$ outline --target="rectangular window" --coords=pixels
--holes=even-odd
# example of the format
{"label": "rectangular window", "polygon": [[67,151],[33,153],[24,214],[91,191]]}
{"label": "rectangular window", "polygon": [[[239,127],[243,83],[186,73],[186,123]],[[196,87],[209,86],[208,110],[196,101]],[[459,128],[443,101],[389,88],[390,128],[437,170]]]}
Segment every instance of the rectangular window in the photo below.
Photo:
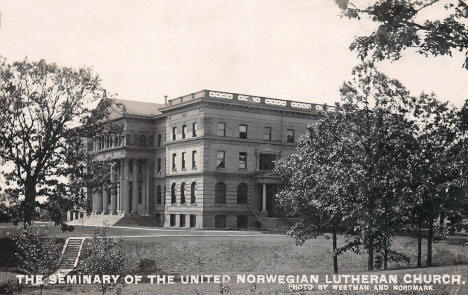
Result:
{"label": "rectangular window", "polygon": [[180,216],[180,227],[184,227],[186,226],[185,221],[185,216],[186,215],[182,214]]}
{"label": "rectangular window", "polygon": [[220,122],[217,125],[217,135],[220,136],[225,137],[226,135],[226,123]]}
{"label": "rectangular window", "polygon": [[175,171],[176,169],[176,154],[174,154],[176,153],[172,154],[172,170]]}
{"label": "rectangular window", "polygon": [[242,169],[246,169],[247,167],[247,153],[245,152],[239,152],[239,168]]}
{"label": "rectangular window", "polygon": [[247,125],[239,125],[239,138],[243,139],[247,139]]}
{"label": "rectangular window", "polygon": [[216,215],[215,218],[215,228],[225,228],[226,226],[226,215]]}
{"label": "rectangular window", "polygon": [[172,130],[172,140],[176,140],[177,127],[173,127]]}
{"label": "rectangular window", "polygon": [[192,228],[196,227],[196,215],[190,215],[190,227]]}
{"label": "rectangular window", "polygon": [[262,170],[273,170],[274,167],[275,155],[271,154],[260,154],[259,157],[259,169]]}
{"label": "rectangular window", "polygon": [[176,225],[176,215],[174,214],[170,214],[170,226],[172,227]]}
{"label": "rectangular window", "polygon": [[293,143],[294,141],[294,130],[292,129],[288,129],[286,130],[287,138],[287,142],[289,143]]}
{"label": "rectangular window", "polygon": [[186,137],[187,126],[185,125],[183,125],[182,128],[182,138],[185,139]]}
{"label": "rectangular window", "polygon": [[186,152],[182,152],[182,168],[181,166],[182,170],[185,170],[186,169],[185,160],[185,156]]}
{"label": "rectangular window", "polygon": [[161,158],[158,158],[157,163],[157,174],[160,175],[161,173],[162,166],[162,162]]}
{"label": "rectangular window", "polygon": [[196,163],[196,157],[197,153],[196,151],[192,151],[192,169],[196,169],[197,168]]}
{"label": "rectangular window", "polygon": [[240,228],[247,228],[248,226],[248,216],[246,215],[237,215],[237,227]]}
{"label": "rectangular window", "polygon": [[265,127],[264,130],[264,140],[269,141],[271,141],[271,131],[272,131],[271,127]]}
{"label": "rectangular window", "polygon": [[217,151],[217,168],[225,168],[225,151]]}
{"label": "rectangular window", "polygon": [[192,137],[196,137],[197,136],[197,132],[198,126],[197,122],[194,122],[192,125]]}
{"label": "rectangular window", "polygon": [[162,142],[162,135],[160,134],[158,134],[158,141],[157,146],[160,147]]}

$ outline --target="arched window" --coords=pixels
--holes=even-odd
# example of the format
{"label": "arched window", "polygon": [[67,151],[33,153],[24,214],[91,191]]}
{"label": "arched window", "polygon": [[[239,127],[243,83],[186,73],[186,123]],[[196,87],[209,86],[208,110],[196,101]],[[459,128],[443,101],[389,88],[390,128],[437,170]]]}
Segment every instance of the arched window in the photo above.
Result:
{"label": "arched window", "polygon": [[171,204],[175,204],[176,202],[176,195],[175,188],[176,190],[176,185],[174,182],[171,186]]}
{"label": "arched window", "polygon": [[185,182],[184,182],[182,183],[181,184],[181,204],[185,204],[186,203],[185,200]]}
{"label": "arched window", "polygon": [[196,202],[196,182],[192,182],[191,187],[191,204],[195,204]]}
{"label": "arched window", "polygon": [[247,204],[248,187],[247,184],[243,183],[240,183],[237,188],[237,203],[240,204]]}
{"label": "arched window", "polygon": [[226,186],[224,182],[218,182],[215,186],[215,204],[225,204],[226,202]]}
{"label": "arched window", "polygon": [[156,200],[157,204],[161,204],[162,196],[161,186],[159,184],[157,187],[157,196]]}
{"label": "arched window", "polygon": [[145,135],[140,135],[140,145],[141,147],[145,147],[147,143],[147,140]]}

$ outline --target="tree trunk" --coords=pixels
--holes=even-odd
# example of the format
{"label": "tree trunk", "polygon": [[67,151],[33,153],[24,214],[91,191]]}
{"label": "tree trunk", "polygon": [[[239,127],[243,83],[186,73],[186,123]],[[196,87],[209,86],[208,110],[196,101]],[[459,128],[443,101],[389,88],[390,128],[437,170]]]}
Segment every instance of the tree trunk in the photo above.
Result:
{"label": "tree trunk", "polygon": [[24,224],[24,228],[31,225],[32,223],[35,208],[36,188],[34,181],[30,180],[26,180],[24,190],[25,198],[21,205],[22,207]]}
{"label": "tree trunk", "polygon": [[418,228],[417,241],[418,247],[417,245],[418,250],[417,255],[417,266],[419,269],[422,265],[422,227],[422,223],[420,219],[418,222]]}
{"label": "tree trunk", "polygon": [[334,230],[333,233],[333,265],[334,273],[337,274],[338,272],[338,263],[337,246],[337,241],[336,230]]}
{"label": "tree trunk", "polygon": [[384,251],[384,266],[383,264],[384,270],[387,270],[388,262],[388,251],[389,253],[388,248],[389,248],[388,245],[389,243],[388,238],[385,238]]}
{"label": "tree trunk", "polygon": [[431,265],[432,267],[432,251],[433,233],[433,220],[431,219],[430,218],[428,226],[427,239],[427,255],[426,266],[430,267]]}
{"label": "tree trunk", "polygon": [[369,203],[368,214],[368,219],[369,217],[368,224],[368,230],[367,228],[368,234],[368,243],[367,247],[368,253],[368,271],[373,271],[374,269],[374,240],[373,227],[374,215],[373,217],[374,209],[374,201],[373,197],[370,197]]}

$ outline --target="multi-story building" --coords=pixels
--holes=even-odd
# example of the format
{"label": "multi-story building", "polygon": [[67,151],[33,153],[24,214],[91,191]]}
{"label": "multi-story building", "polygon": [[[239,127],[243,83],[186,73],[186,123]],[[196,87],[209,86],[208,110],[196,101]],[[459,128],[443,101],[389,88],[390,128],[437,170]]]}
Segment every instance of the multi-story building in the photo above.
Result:
{"label": "multi-story building", "polygon": [[266,220],[280,216],[281,212],[275,207],[274,194],[280,180],[273,172],[274,161],[284,157],[294,151],[298,137],[305,132],[306,127],[317,120],[324,106],[309,103],[206,90],[194,93],[167,101],[164,105],[116,99],[116,112],[113,117],[123,125],[125,137],[93,140],[88,144],[98,159],[112,159],[111,181],[115,182],[118,188],[116,193],[104,191],[90,195],[92,215],[116,215],[121,216],[134,214],[148,216],[158,221],[160,225],[167,227],[196,228],[246,228],[258,226]]}

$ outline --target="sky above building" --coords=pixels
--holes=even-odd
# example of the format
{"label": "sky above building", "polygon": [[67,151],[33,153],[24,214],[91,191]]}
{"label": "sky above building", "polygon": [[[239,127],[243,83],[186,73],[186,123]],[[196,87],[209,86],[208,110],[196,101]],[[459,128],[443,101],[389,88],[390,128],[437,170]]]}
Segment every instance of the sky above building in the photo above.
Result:
{"label": "sky above building", "polygon": [[[348,48],[354,37],[371,32],[374,28],[372,23],[341,18],[339,9],[334,0],[293,0],[175,1],[15,1],[0,0],[0,54],[11,61],[27,58],[34,60],[43,58],[63,66],[90,66],[101,77],[103,86],[111,93],[115,93],[122,99],[162,103],[166,94],[172,98],[205,89],[209,89],[318,103],[332,103],[339,98],[338,88],[350,76],[351,68],[360,61]],[[379,63],[379,68],[393,78],[397,78],[415,94],[423,91],[436,93],[440,99],[447,100],[460,107],[468,96],[468,71],[462,69],[463,56],[443,57],[422,57],[408,50],[400,61]],[[441,7],[427,13],[437,14]]]}

